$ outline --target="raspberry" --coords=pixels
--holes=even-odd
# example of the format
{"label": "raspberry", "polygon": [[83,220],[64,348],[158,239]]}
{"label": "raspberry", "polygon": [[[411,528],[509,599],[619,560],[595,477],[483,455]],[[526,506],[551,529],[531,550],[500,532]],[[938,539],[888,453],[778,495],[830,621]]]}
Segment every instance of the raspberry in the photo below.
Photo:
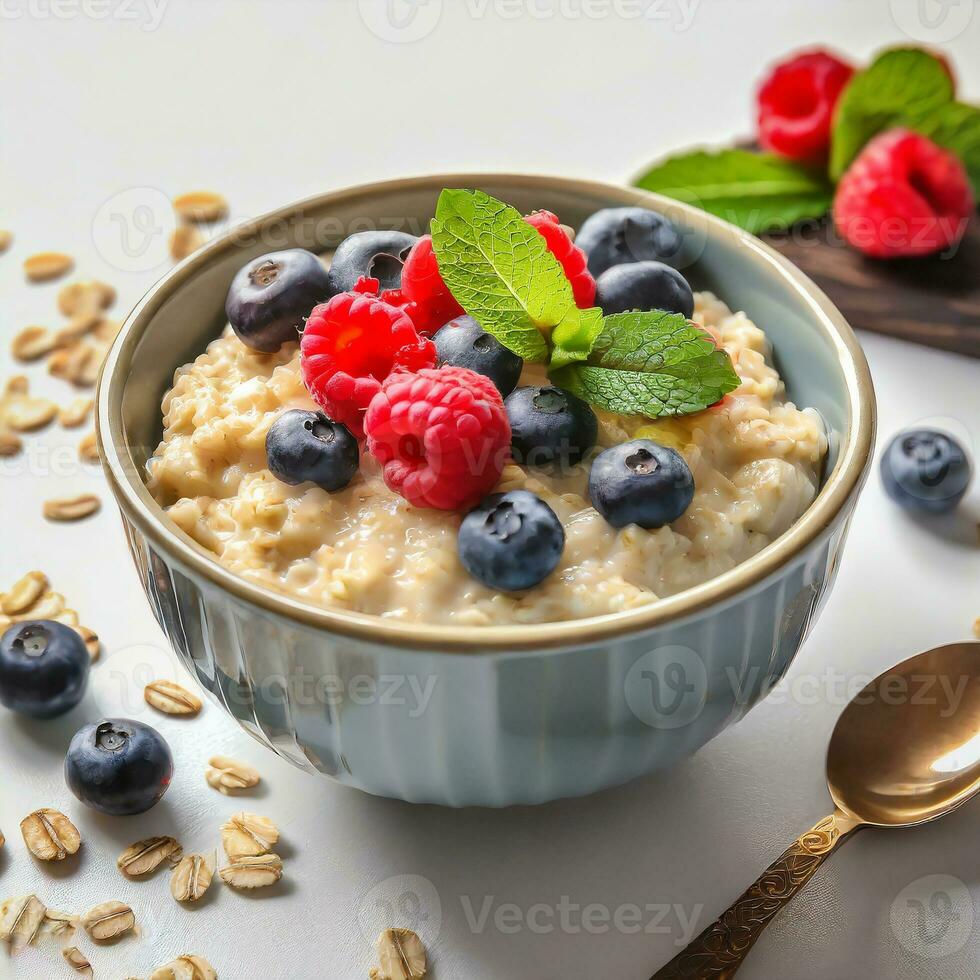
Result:
{"label": "raspberry", "polygon": [[879,135],[870,141],[840,180],[834,200],[833,211],[836,228],[847,242],[867,255],[879,258],[925,255],[954,246],[962,237],[974,208],[973,193],[964,167],[957,157],[925,137],[907,130],[895,129]]}
{"label": "raspberry", "polygon": [[425,368],[414,374],[400,373],[388,377],[370,403],[364,420],[369,450],[382,464],[385,484],[414,506],[448,510],[465,510],[476,504],[496,485],[509,454],[511,434],[508,418],[499,392],[489,379],[465,368],[445,366],[437,369]]}
{"label": "raspberry", "polygon": [[832,117],[838,98],[855,71],[851,66],[825,51],[815,50],[797,55],[775,66],[760,88],[758,94],[758,140],[763,148],[796,160],[818,162],[826,158],[829,149]]}
{"label": "raspberry", "polygon": [[390,301],[404,308],[420,332],[431,333],[449,321],[465,312],[444,282],[439,272],[437,259],[433,249],[431,235],[424,235],[416,242],[406,259],[402,272],[401,289],[389,291]]}
{"label": "raspberry", "polygon": [[391,373],[400,370],[410,371],[433,366],[437,359],[432,341],[420,337],[411,320],[403,311],[377,298],[378,280],[362,278],[352,291],[339,294],[314,308],[307,321],[301,340],[301,367],[304,383],[314,400],[332,420],[342,422],[359,438],[363,437],[363,417],[371,400]]}
{"label": "raspberry", "polygon": [[579,308],[586,309],[594,305],[597,284],[587,268],[587,258],[584,252],[575,245],[555,214],[547,211],[536,211],[524,218],[545,238],[548,249],[562,266],[566,276],[571,284],[575,303]]}

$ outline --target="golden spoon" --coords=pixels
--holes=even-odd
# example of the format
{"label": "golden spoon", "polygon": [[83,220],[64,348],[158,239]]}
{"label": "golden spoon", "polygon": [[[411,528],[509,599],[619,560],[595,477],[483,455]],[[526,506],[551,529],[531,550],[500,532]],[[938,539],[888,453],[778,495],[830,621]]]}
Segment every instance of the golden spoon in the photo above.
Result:
{"label": "golden spoon", "polygon": [[766,925],[801,890],[829,854],[853,832],[863,827],[909,827],[942,817],[980,791],[980,642],[960,642],[926,651],[885,672],[864,688],[846,707],[835,726],[826,757],[828,785],[835,811],[801,836],[720,917],[650,980],[722,980],[733,976]]}

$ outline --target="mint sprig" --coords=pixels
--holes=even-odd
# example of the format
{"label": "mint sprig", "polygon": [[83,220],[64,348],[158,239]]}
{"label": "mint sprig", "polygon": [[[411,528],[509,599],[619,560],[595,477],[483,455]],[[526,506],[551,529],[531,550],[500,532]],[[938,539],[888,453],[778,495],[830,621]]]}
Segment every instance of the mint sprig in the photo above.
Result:
{"label": "mint sprig", "polygon": [[727,149],[715,152],[695,151],[668,158],[650,169],[634,181],[637,186],[698,207],[754,233],[785,229],[804,219],[822,217],[830,206],[834,188],[822,173],[777,156],[737,149]]}
{"label": "mint sprig", "polygon": [[569,281],[541,235],[515,209],[479,191],[447,189],[441,193],[431,225],[434,249],[442,278],[464,309],[501,343],[526,360],[547,364],[553,381],[594,404],[621,414],[656,416],[685,414],[702,410],[741,384],[726,352],[717,348],[708,335],[681,315],[662,311],[615,314],[604,318],[599,308],[580,310],[576,305]]}

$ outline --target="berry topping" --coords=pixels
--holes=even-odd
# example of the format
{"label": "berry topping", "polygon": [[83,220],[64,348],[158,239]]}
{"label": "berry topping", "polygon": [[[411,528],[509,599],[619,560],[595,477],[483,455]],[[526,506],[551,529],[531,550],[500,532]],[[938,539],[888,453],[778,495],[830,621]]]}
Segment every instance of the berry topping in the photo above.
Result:
{"label": "berry topping", "polygon": [[17,623],[9,627],[0,639],[0,703],[18,713],[37,718],[51,718],[66,713],[80,702],[85,692],[91,659],[82,639],[72,628],[55,621],[37,620]]}
{"label": "berry topping", "polygon": [[327,272],[317,255],[299,248],[261,255],[243,267],[234,277],[226,299],[226,315],[239,339],[252,350],[269,353],[278,351],[283,343],[297,340],[305,318],[314,306],[332,294]]}
{"label": "berry topping", "polygon": [[655,261],[643,261],[613,267],[605,271],[597,280],[596,302],[605,315],[634,310],[646,311],[657,310],[679,313],[688,318],[693,315],[694,299],[692,290],[686,279],[678,271],[663,263]]}
{"label": "berry topping", "polygon": [[329,296],[352,290],[360,278],[370,278],[378,280],[382,291],[400,288],[404,263],[410,251],[418,240],[415,236],[399,231],[365,231],[351,234],[338,246],[331,261],[328,274],[330,285]]}
{"label": "berry topping", "polygon": [[596,458],[590,474],[589,493],[593,505],[609,524],[618,528],[633,524],[650,529],[661,527],[679,518],[692,502],[694,491],[693,476],[684,458],[674,450],[648,440],[638,439],[606,449]]}
{"label": "berry topping", "polygon": [[339,294],[326,303],[316,307],[309,316],[301,341],[301,367],[304,383],[313,398],[329,417],[342,423],[359,439],[364,435],[363,416],[371,400],[381,388],[382,382],[394,371],[401,369],[411,371],[433,366],[436,360],[435,348],[431,340],[420,337],[412,321],[404,311],[380,300],[373,292],[377,290],[377,281],[361,280],[353,291]]}
{"label": "berry topping", "polygon": [[953,437],[937,431],[924,429],[901,432],[892,439],[882,454],[880,468],[883,485],[889,497],[907,510],[935,514],[942,514],[953,510],[965,494],[972,476],[971,464],[963,448]]}
{"label": "berry topping", "polygon": [[515,490],[489,496],[464,518],[459,530],[457,547],[460,561],[471,575],[488,587],[504,591],[521,591],[538,585],[555,569],[561,558],[565,541],[564,529],[553,510],[535,494],[525,490]]}
{"label": "berry topping", "polygon": [[295,409],[283,413],[270,427],[266,440],[267,465],[276,478],[289,485],[297,485],[307,481],[313,482],[328,492],[335,492],[349,485],[358,468],[359,458],[358,443],[346,426],[330,420],[322,413]]}
{"label": "berry topping", "polygon": [[436,332],[433,338],[440,364],[467,368],[489,378],[495,385],[505,398],[515,387],[522,371],[523,359],[502,345],[496,338],[484,331],[478,322],[471,316],[463,315],[452,320]]}
{"label": "berry topping", "polygon": [[758,139],[763,148],[796,160],[818,162],[827,156],[830,144],[832,116],[839,96],[855,71],[851,66],[825,51],[818,50],[797,55],[775,67],[760,88],[758,95]]}
{"label": "berry topping", "polygon": [[839,181],[833,208],[835,224],[846,241],[867,255],[879,258],[926,255],[952,247],[962,237],[974,208],[974,198],[966,171],[957,157],[925,137],[907,130],[895,129],[879,135],[870,141]]}
{"label": "berry topping", "polygon": [[652,260],[675,265],[679,260],[683,242],[681,235],[670,221],[656,212],[640,207],[605,208],[593,214],[582,224],[576,239],[577,246],[586,254],[590,273],[597,278],[609,268],[621,264]]}
{"label": "berry topping", "polygon": [[586,309],[594,305],[596,286],[595,281],[587,266],[587,258],[581,248],[575,245],[567,230],[561,225],[557,216],[549,211],[536,211],[524,218],[545,238],[548,249],[561,265],[571,285],[575,303],[579,308]]}
{"label": "berry topping", "polygon": [[94,809],[110,815],[130,815],[144,812],[156,804],[169,787],[173,772],[173,760],[168,744],[156,730],[140,722],[123,719],[105,719],[83,726],[72,738],[65,761],[65,778],[70,789],[81,802]]}
{"label": "berry topping", "polygon": [[599,427],[596,416],[589,404],[564,389],[549,387],[518,387],[505,401],[512,434],[512,448],[515,460],[523,465],[536,466],[556,462],[566,466],[578,463],[595,444]]}
{"label": "berry topping", "polygon": [[383,297],[388,301],[401,305],[412,303],[413,307],[406,309],[420,332],[431,333],[452,319],[465,313],[463,308],[453,296],[440,275],[431,235],[420,237],[406,259],[402,275],[400,292],[399,296]]}
{"label": "berry topping", "polygon": [[478,501],[497,483],[509,453],[511,431],[500,394],[490,379],[465,368],[447,367],[424,369],[415,374],[401,373],[390,376],[372,400],[364,420],[369,450],[383,466],[383,477],[388,487],[416,506],[448,510],[466,509]]}

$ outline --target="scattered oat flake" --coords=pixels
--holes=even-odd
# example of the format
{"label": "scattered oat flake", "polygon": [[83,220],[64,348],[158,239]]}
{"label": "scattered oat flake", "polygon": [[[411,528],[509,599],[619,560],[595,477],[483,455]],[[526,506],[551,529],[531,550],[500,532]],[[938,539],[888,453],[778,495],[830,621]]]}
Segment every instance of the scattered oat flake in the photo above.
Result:
{"label": "scattered oat flake", "polygon": [[67,947],[62,950],[62,955],[67,963],[75,970],[82,973],[86,972],[92,975],[92,968],[90,963],[83,953],[75,946]]}
{"label": "scattered oat flake", "polygon": [[201,699],[175,682],[167,680],[155,680],[146,685],[144,689],[144,698],[147,703],[161,712],[172,715],[195,715],[201,710],[202,704]]}
{"label": "scattered oat flake", "polygon": [[195,225],[185,223],[177,226],[170,237],[170,255],[176,261],[181,261],[199,248],[204,244],[205,238]]}
{"label": "scattered oat flake", "polygon": [[47,577],[43,572],[35,570],[28,572],[12,586],[9,591],[0,595],[0,611],[9,616],[22,612],[32,607],[41,597],[48,588],[49,584]]}
{"label": "scattered oat flake", "polygon": [[59,291],[57,301],[60,312],[67,317],[73,317],[79,314],[103,311],[113,304],[116,298],[116,290],[111,285],[95,280],[77,281],[66,285]]}
{"label": "scattered oat flake", "polygon": [[171,879],[171,895],[179,902],[194,902],[199,900],[207,891],[211,884],[213,877],[215,860],[210,860],[199,854],[191,854],[183,857],[172,872]]}
{"label": "scattered oat flake", "polygon": [[282,861],[278,855],[269,853],[260,855],[237,858],[218,872],[223,882],[233,888],[248,890],[270,886],[279,881],[282,875]]}
{"label": "scattered oat flake", "polygon": [[208,961],[195,954],[184,954],[176,960],[157,969],[151,975],[149,980],[217,980],[217,973]]}
{"label": "scattered oat flake", "polygon": [[35,894],[6,899],[0,906],[0,940],[8,943],[12,952],[17,952],[35,941],[44,919],[46,908]]}
{"label": "scattered oat flake", "polygon": [[77,852],[82,842],[78,831],[72,822],[62,812],[49,808],[42,808],[30,814],[21,821],[20,826],[23,838],[28,849],[37,859],[44,861],[60,861]]}
{"label": "scattered oat flake", "polygon": [[418,980],[426,975],[427,961],[425,949],[417,934],[407,928],[390,928],[383,931],[378,938],[377,944],[379,968],[371,974],[385,980]]}
{"label": "scattered oat flake", "polygon": [[112,940],[135,928],[135,917],[131,908],[126,904],[116,901],[108,901],[89,910],[81,919],[81,924],[89,935],[97,941],[107,941]]}
{"label": "scattered oat flake", "polygon": [[11,457],[16,455],[21,451],[23,444],[21,439],[12,433],[0,430],[0,457]]}
{"label": "scattered oat flake", "polygon": [[52,402],[45,399],[31,397],[29,393],[29,383],[26,376],[19,375],[9,379],[0,398],[0,430],[14,430],[19,432],[34,431],[50,423],[57,416],[57,406]]}
{"label": "scattered oat flake", "polygon": [[182,848],[178,841],[172,836],[158,836],[135,842],[123,851],[117,859],[117,867],[128,877],[140,877],[150,874],[167,860],[173,868],[181,858]]}
{"label": "scattered oat flake", "polygon": [[59,278],[72,270],[75,261],[67,254],[56,252],[44,252],[32,255],[25,259],[23,264],[27,279],[32,282],[44,282]]}
{"label": "scattered oat flake", "polygon": [[58,418],[61,425],[66,428],[76,428],[82,425],[87,419],[92,410],[94,403],[92,398],[83,396],[76,398],[67,406],[61,409]]}
{"label": "scattered oat flake", "polygon": [[8,230],[0,229],[0,253],[4,252],[11,246],[13,239],[13,234]]}
{"label": "scattered oat flake", "polygon": [[279,830],[269,818],[246,812],[242,812],[235,815],[221,827],[222,844],[227,855],[233,862],[239,858],[264,855],[279,841]]}
{"label": "scattered oat flake", "polygon": [[179,195],[173,200],[173,206],[178,215],[186,222],[211,222],[216,221],[226,216],[228,212],[228,204],[224,197],[214,192],[206,191],[195,191]]}
{"label": "scattered oat flake", "polygon": [[90,494],[82,494],[75,497],[67,498],[53,498],[45,501],[43,505],[43,516],[49,520],[59,522],[69,522],[84,519],[96,513],[101,508],[101,501],[97,496]]}
{"label": "scattered oat flake", "polygon": [[85,462],[99,462],[99,454],[96,435],[94,431],[87,434],[80,442],[78,448],[78,453],[81,460]]}
{"label": "scattered oat flake", "polygon": [[102,318],[98,312],[92,311],[86,311],[74,315],[65,326],[55,333],[55,343],[57,347],[67,347],[92,332]]}
{"label": "scattered oat flake", "polygon": [[11,343],[11,352],[14,358],[23,362],[32,362],[45,356],[55,349],[58,344],[57,336],[46,327],[38,325],[32,325],[26,327],[15,335]]}
{"label": "scattered oat flake", "polygon": [[98,660],[100,653],[100,640],[98,634],[89,628],[84,626],[80,626],[75,629],[81,637],[89,653],[91,662]]}
{"label": "scattered oat flake", "polygon": [[252,766],[227,757],[216,756],[209,759],[209,767],[206,771],[205,776],[206,780],[211,787],[227,795],[236,791],[256,787],[261,780],[260,773]]}
{"label": "scattered oat flake", "polygon": [[40,928],[40,933],[58,938],[74,932],[78,924],[77,916],[67,913],[48,908],[45,912],[44,920]]}

